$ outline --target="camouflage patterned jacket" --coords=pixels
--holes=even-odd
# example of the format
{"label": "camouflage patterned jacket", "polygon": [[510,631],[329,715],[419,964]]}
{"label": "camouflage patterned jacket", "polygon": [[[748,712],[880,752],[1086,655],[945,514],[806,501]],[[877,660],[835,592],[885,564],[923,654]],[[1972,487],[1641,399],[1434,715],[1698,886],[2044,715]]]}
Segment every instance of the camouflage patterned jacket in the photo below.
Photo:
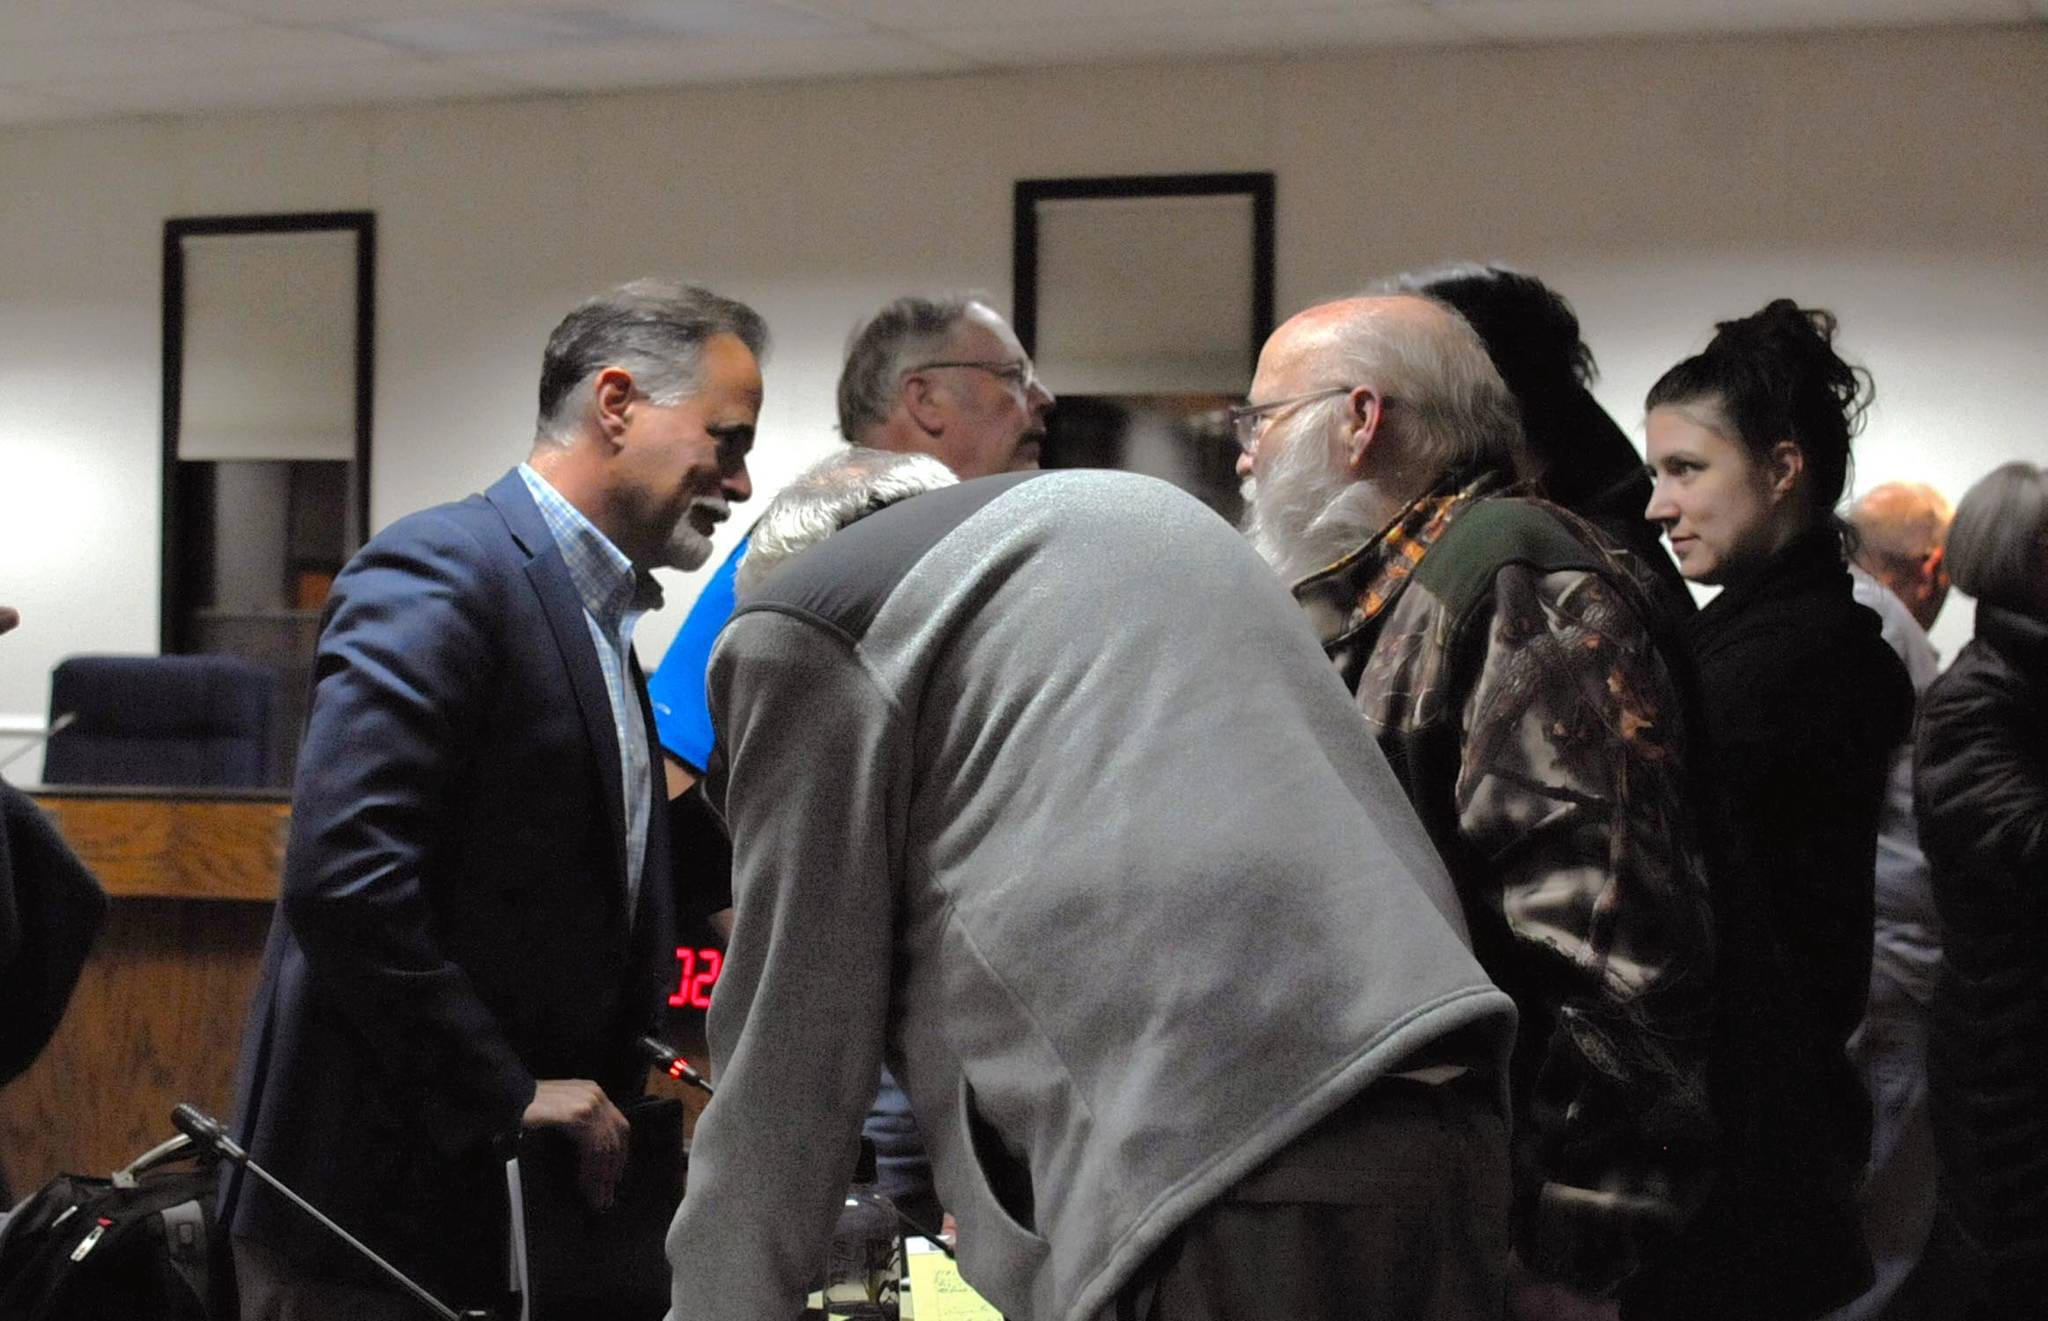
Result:
{"label": "camouflage patterned jacket", "polygon": [[1709,892],[1687,777],[1684,683],[1653,639],[1657,626],[1628,559],[1577,518],[1546,502],[1506,495],[1495,477],[1447,484],[1412,505],[1363,547],[1294,589],[1445,860],[1462,896],[1480,962],[1522,1011],[1511,1086],[1515,1109],[1515,1246],[1531,1270],[1589,1291],[1608,1292],[1671,1238],[1702,1195],[1711,1127],[1704,1082],[1712,957]]}

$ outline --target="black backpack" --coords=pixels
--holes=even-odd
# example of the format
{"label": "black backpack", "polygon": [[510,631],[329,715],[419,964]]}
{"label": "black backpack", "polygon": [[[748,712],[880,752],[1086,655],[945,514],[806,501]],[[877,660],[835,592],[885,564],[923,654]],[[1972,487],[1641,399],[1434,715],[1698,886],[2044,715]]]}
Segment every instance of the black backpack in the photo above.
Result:
{"label": "black backpack", "polygon": [[204,1159],[190,1169],[145,1171],[159,1162],[189,1158],[191,1143],[182,1137],[162,1145],[110,1179],[61,1174],[16,1210],[0,1231],[0,1316],[10,1321],[196,1321],[232,1316],[231,1270],[224,1236],[217,1232],[214,1211],[218,1181],[217,1162]]}

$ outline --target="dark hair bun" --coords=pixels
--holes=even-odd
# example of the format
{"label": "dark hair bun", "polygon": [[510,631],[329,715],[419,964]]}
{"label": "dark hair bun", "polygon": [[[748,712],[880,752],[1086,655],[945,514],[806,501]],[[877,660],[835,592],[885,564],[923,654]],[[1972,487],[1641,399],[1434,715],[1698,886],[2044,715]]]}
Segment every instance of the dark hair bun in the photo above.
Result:
{"label": "dark hair bun", "polygon": [[1868,373],[1845,362],[1832,348],[1838,328],[1837,318],[1825,309],[1800,307],[1791,299],[1779,298],[1749,317],[1716,324],[1717,335],[1706,351],[1710,355],[1718,353],[1781,369],[1780,393],[1810,408],[1825,406],[1841,417],[1847,435],[1859,434],[1872,394]]}
{"label": "dark hair bun", "polygon": [[1747,448],[1760,456],[1785,439],[1797,444],[1805,457],[1810,505],[1818,514],[1831,511],[1847,483],[1851,437],[1860,430],[1873,393],[1869,372],[1845,362],[1833,348],[1839,322],[1830,312],[1779,298],[1748,317],[1717,323],[1715,336],[1703,352],[1674,366],[1651,388],[1646,408],[1714,399]]}

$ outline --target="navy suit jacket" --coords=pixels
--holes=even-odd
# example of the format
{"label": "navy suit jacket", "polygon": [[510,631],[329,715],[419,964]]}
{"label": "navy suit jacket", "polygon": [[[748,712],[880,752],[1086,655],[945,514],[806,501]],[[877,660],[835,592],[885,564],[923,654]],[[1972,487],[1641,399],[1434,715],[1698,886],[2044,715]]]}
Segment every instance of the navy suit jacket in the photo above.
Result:
{"label": "navy suit jacket", "polygon": [[[646,1074],[632,1043],[657,1023],[672,970],[672,894],[665,808],[655,775],[637,912],[628,912],[620,761],[610,704],[582,605],[546,523],[515,470],[480,495],[405,517],[372,539],[336,579],[321,632],[282,889],[243,1043],[234,1131],[253,1157],[402,1268],[474,1305],[503,1280],[503,1175],[490,1144],[515,1128],[540,1078],[594,1078],[616,1099],[637,1094]],[[280,1250],[310,1273],[356,1275],[345,1252],[256,1180],[229,1181],[223,1203],[235,1233]],[[632,678],[650,734],[655,728],[637,663]]]}

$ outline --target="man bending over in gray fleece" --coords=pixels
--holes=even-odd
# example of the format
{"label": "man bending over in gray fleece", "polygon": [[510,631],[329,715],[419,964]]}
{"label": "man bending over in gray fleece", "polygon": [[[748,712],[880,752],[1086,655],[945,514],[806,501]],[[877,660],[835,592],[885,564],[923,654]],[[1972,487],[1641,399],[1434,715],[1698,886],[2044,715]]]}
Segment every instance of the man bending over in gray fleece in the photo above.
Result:
{"label": "man bending over in gray fleece", "polygon": [[957,1215],[962,1274],[1009,1318],[1499,1317],[1507,1249],[1503,1072],[1514,1010],[1475,964],[1445,871],[1299,611],[1242,537],[1192,499],[1150,478],[1103,472],[1022,473],[950,485],[921,459],[855,450],[826,460],[776,501],[755,531],[736,612],[712,657],[708,688],[724,764],[711,786],[733,829],[737,922],[708,1023],[718,1092],[697,1126],[688,1193],[668,1236],[677,1319],[791,1321],[817,1274],[884,1053],[929,1140],[940,1200]]}

